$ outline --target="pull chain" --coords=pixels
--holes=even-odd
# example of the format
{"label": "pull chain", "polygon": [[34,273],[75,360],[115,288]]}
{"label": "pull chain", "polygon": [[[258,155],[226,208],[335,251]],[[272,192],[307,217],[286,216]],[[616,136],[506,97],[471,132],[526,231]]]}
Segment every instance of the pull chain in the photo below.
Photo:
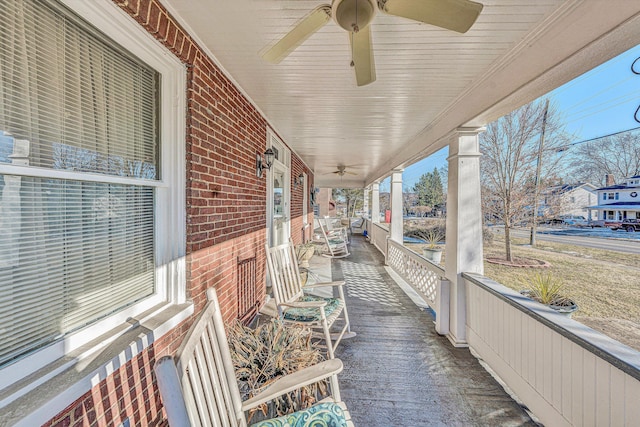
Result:
{"label": "pull chain", "polygon": [[351,35],[351,55],[352,57],[350,65],[352,67],[356,66],[355,65],[354,58],[353,60],[354,54],[354,40],[355,34],[359,31],[358,22],[358,0],[355,0],[355,23],[352,25],[353,31]]}

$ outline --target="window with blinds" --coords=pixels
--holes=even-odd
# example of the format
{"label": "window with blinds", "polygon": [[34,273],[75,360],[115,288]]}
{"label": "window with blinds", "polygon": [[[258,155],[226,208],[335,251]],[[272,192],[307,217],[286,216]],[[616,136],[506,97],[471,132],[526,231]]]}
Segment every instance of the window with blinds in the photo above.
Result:
{"label": "window with blinds", "polygon": [[96,322],[155,293],[154,218],[155,181],[159,180],[158,95],[159,74],[53,1],[31,0],[0,0],[0,175],[0,367],[60,339],[71,332]]}

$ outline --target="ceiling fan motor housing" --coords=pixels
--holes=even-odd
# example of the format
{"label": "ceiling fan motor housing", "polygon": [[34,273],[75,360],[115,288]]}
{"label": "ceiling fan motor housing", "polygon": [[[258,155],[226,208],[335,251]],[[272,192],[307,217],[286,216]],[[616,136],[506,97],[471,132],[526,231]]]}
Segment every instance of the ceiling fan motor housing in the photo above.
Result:
{"label": "ceiling fan motor housing", "polygon": [[334,0],[332,3],[332,15],[335,22],[344,29],[350,32],[357,32],[367,26],[374,18],[376,11],[376,7],[375,0]]}

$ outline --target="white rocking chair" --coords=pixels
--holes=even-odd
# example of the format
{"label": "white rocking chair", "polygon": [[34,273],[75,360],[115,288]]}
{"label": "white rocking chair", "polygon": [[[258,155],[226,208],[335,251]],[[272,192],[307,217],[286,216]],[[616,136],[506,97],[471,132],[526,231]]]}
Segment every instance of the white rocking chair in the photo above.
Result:
{"label": "white rocking chair", "polygon": [[[275,301],[279,316],[286,322],[300,325],[320,331],[320,336],[324,338],[329,356],[333,360],[335,350],[342,339],[357,335],[350,330],[350,323],[343,290],[344,281],[325,282],[309,284],[303,288],[293,242],[270,248],[266,245],[267,263]],[[309,290],[321,287],[338,288],[339,298],[328,298],[305,294],[304,290]],[[339,318],[341,320],[342,326],[339,332],[332,334],[330,329]]]}
{"label": "white rocking chair", "polygon": [[318,220],[318,224],[325,243],[325,251],[323,252],[323,256],[334,258],[341,258],[349,256],[347,232],[342,228],[329,231],[326,226],[327,222],[322,220]]}

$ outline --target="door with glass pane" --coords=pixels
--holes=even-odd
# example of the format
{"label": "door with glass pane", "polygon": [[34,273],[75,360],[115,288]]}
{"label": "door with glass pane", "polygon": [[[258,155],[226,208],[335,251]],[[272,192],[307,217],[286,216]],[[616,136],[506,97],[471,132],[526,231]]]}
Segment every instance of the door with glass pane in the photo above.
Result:
{"label": "door with glass pane", "polygon": [[275,164],[272,171],[271,214],[271,230],[270,243],[272,247],[286,242],[289,237],[289,205],[288,182],[287,178],[288,174],[288,169],[279,164]]}

